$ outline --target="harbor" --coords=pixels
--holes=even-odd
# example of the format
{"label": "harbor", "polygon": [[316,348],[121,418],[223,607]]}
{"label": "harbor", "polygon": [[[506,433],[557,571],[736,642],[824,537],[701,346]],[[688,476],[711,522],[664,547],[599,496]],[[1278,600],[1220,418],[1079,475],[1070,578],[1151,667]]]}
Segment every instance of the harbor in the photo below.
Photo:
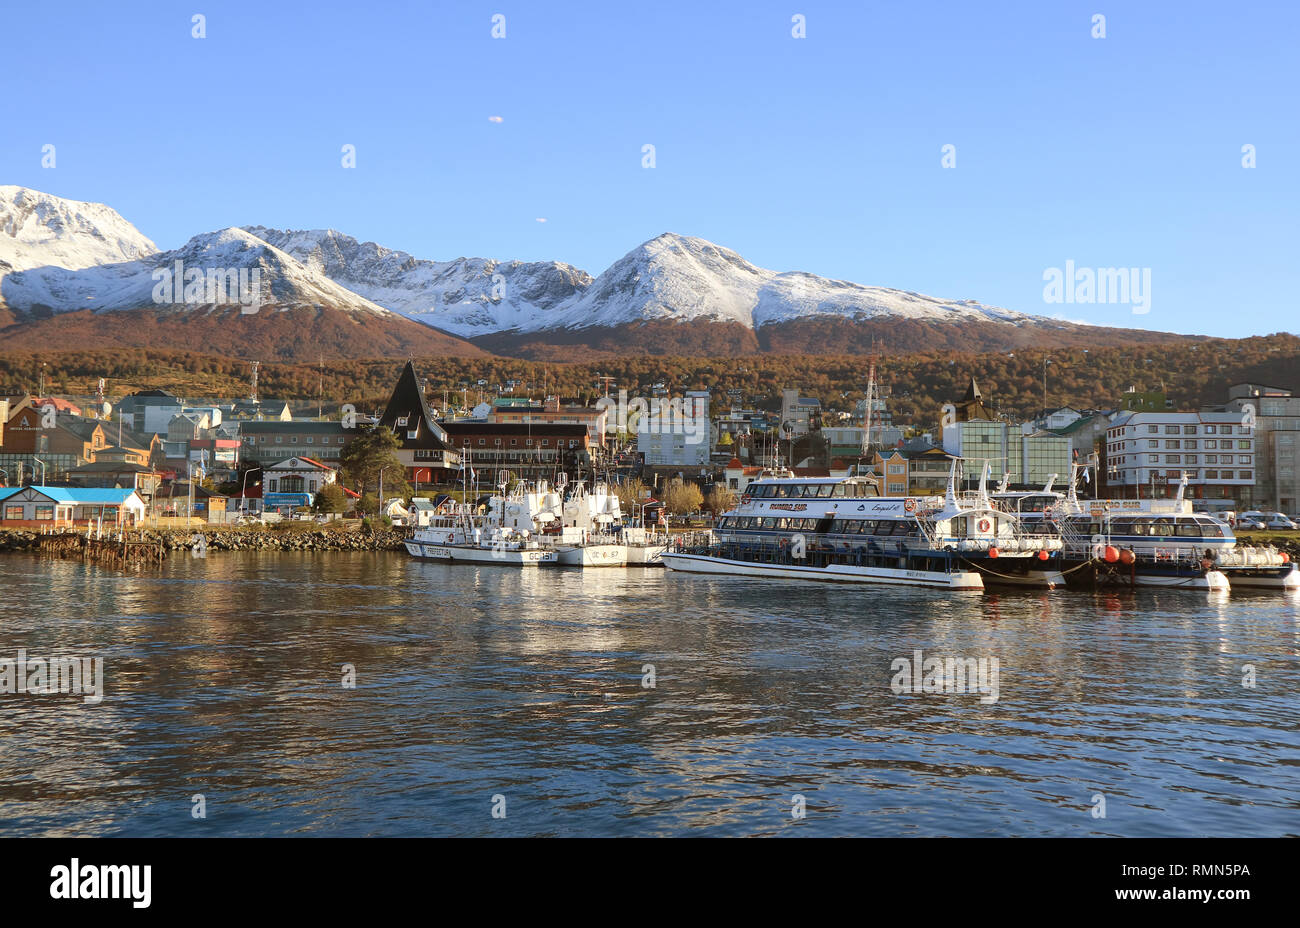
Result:
{"label": "harbor", "polygon": [[[244,835],[1044,835],[1048,836],[1279,835],[1295,831],[1288,760],[1295,754],[1294,698],[1300,678],[1289,654],[1300,619],[1298,598],[1140,589],[1081,592],[989,588],[977,595],[932,589],[776,582],[627,568],[528,570],[439,563],[396,552],[286,552],[265,550],[170,556],[159,570],[133,572],[77,561],[11,557],[2,562],[10,595],[0,609],[10,642],[53,657],[68,647],[103,659],[104,699],[94,706],[68,695],[12,695],[0,702],[0,734],[25,777],[0,785],[0,823],[9,835],[239,836]],[[997,701],[977,693],[896,692],[894,662],[921,656],[998,658]],[[488,815],[495,794],[507,798],[507,818]],[[206,797],[206,818],[191,816],[192,796]],[[789,814],[795,795],[806,797],[805,819]],[[1243,689],[1243,664],[1255,668],[1257,686]],[[1098,792],[1108,798],[1105,818],[1092,815]]]}

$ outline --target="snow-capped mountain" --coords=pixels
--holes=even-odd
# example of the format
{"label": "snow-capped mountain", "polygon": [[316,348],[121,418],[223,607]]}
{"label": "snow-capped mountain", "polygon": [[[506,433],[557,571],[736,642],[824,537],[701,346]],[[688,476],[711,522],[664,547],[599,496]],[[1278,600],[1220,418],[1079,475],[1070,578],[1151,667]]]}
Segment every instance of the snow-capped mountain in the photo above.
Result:
{"label": "snow-capped mountain", "polygon": [[128,310],[149,307],[174,309],[257,303],[263,306],[325,306],[346,311],[388,315],[389,311],[342,287],[259,238],[235,227],[195,236],[182,247],[136,259],[73,269],[54,265],[52,260],[0,276],[0,298],[9,308],[22,311],[43,310],[62,312],[88,309],[98,311]]}
{"label": "snow-capped mountain", "polygon": [[635,248],[595,279],[586,272],[560,262],[500,262],[478,257],[445,262],[422,260],[332,231],[282,231],[253,226],[246,229],[345,287],[387,308],[467,338],[500,333],[607,327],[654,321],[735,323],[755,330],[764,325],[823,315],[848,319],[900,318],[936,322],[962,320],[1019,324],[1035,317],[968,301],[947,301],[910,292],[832,280],[801,272],[778,272],[756,267],[735,252],[702,239],[666,233]]}
{"label": "snow-capped mountain", "polygon": [[284,358],[355,357],[424,354],[475,356],[485,352],[465,341],[403,317],[332,281],[328,276],[242,229],[230,228],[195,236],[179,248],[163,252],[109,207],[70,201],[23,188],[0,187],[0,325],[9,349],[37,349],[55,345],[176,348]]}
{"label": "snow-capped mountain", "polygon": [[102,204],[74,201],[18,186],[0,184],[0,274],[50,265],[75,269],[144,258],[159,251],[153,243],[113,209]]}
{"label": "snow-capped mountain", "polygon": [[913,320],[1002,322],[1018,324],[1034,318],[972,301],[953,302],[904,291],[833,280],[801,272],[777,272],[757,267],[733,251],[701,239],[666,233],[637,247],[601,274],[583,294],[556,310],[541,328],[611,326],[650,321],[697,321],[736,323],[752,328],[815,316],[874,319],[889,316]]}
{"label": "snow-capped mountain", "polygon": [[[998,350],[1036,344],[1114,344],[1175,337],[1080,325],[984,305],[758,267],[732,251],[699,238],[665,233],[633,249],[597,277],[558,261],[525,262],[466,257],[444,262],[421,259],[332,231],[282,231],[256,225],[197,235],[180,248],[163,252],[114,210],[17,187],[0,187],[0,323],[10,345],[39,344],[45,337],[121,339],[123,344],[168,344],[190,330],[178,347],[255,346],[283,354],[342,351],[349,357],[380,357],[393,351],[469,356],[489,351],[510,356],[571,361],[576,353],[628,356],[654,354],[737,356],[755,352],[870,351],[878,340],[925,350]],[[236,334],[229,327],[230,306],[246,307],[253,301],[258,313],[235,312],[244,322]],[[155,322],[165,313],[171,330],[141,335],[139,321]],[[42,320],[89,314],[96,320],[68,319],[42,331]],[[110,315],[151,313],[130,323]]]}
{"label": "snow-capped mountain", "polygon": [[589,273],[560,262],[504,262],[481,258],[461,258],[446,262],[423,260],[330,230],[284,231],[249,225],[246,230],[291,255],[311,269],[319,271],[337,283],[389,309],[438,328],[467,337],[512,329],[530,329],[544,323],[554,310],[572,300],[593,282]]}

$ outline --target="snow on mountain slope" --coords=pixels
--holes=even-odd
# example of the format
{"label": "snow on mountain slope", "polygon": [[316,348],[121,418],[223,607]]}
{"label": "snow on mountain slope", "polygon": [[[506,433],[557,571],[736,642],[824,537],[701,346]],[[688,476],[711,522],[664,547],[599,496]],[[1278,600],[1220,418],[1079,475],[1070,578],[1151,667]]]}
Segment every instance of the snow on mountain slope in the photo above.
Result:
{"label": "snow on mountain slope", "polygon": [[442,262],[422,260],[332,231],[283,231],[254,226],[246,229],[345,287],[396,312],[467,338],[509,331],[528,332],[614,326],[654,321],[737,323],[751,329],[805,318],[831,316],[852,320],[891,318],[932,321],[972,320],[1018,324],[1037,318],[965,300],[949,301],[910,292],[828,279],[801,272],[777,272],[757,267],[733,251],[698,238],[665,233],[633,249],[594,280],[586,272],[560,262],[500,262],[479,258]]}
{"label": "snow on mountain slope", "polygon": [[978,320],[1019,324],[1035,317],[983,305],[974,301],[948,301],[904,291],[832,280],[801,272],[775,272],[752,265],[735,252],[698,238],[665,233],[633,250],[598,277],[582,296],[558,311],[546,327],[612,326],[639,321],[659,320],[737,322],[753,328],[817,316],[834,316],[851,319],[891,317],[932,321]]}
{"label": "snow on mountain slope", "polygon": [[[307,268],[287,254],[239,228],[229,228],[191,238],[183,247],[142,259],[74,270],[47,266],[7,274],[0,281],[0,299],[11,308],[22,310],[45,308],[58,312],[86,309],[101,311],[141,308],[160,304],[198,306],[252,302],[253,294],[237,292],[240,271],[246,272],[242,279],[249,288],[256,283],[258,303],[282,307],[322,305],[347,311],[389,315],[388,311],[337,284],[322,273]],[[169,287],[161,271],[176,276],[178,261],[183,278],[193,271],[201,273],[205,282],[216,273],[222,289],[197,295]],[[161,300],[154,298],[160,287]]]}
{"label": "snow on mountain slope", "polygon": [[1050,320],[967,301],[949,301],[910,292],[833,280],[802,272],[778,272],[757,267],[733,251],[698,238],[666,233],[636,247],[596,278],[569,264],[464,258],[446,262],[423,260],[333,231],[281,231],[256,225],[199,235],[177,250],[164,253],[110,207],[67,200],[22,187],[0,187],[0,304],[19,310],[123,309],[155,305],[156,272],[182,261],[186,268],[260,271],[262,304],[327,306],[350,312],[392,312],[463,337],[620,327],[632,324],[703,323],[742,327],[752,333],[765,326],[820,320],[851,322],[975,322],[1017,326],[1046,324]]}
{"label": "snow on mountain slope", "polygon": [[462,258],[448,262],[417,259],[405,252],[395,251],[330,230],[285,231],[250,225],[247,230],[350,290],[402,315],[464,337],[506,330],[533,327],[592,282],[590,274],[560,262],[502,262],[480,258]]}
{"label": "snow on mountain slope", "polygon": [[0,274],[45,266],[76,269],[143,258],[158,252],[157,246],[118,213],[107,205],[69,200],[26,188],[0,184]]}

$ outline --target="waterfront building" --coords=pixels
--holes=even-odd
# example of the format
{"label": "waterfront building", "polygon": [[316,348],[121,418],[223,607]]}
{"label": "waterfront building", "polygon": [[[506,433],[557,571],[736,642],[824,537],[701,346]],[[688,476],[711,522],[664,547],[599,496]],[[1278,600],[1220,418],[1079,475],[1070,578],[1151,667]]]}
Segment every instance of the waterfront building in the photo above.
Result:
{"label": "waterfront building", "polygon": [[988,420],[970,419],[944,426],[942,450],[949,455],[963,458],[962,479],[968,483],[978,481],[987,459],[994,481],[999,481],[1005,474],[1012,485],[1042,485],[1054,474],[1064,479],[1070,473],[1071,445],[1069,437],[1050,432],[1034,430],[1032,425]]}
{"label": "waterfront building", "polygon": [[1184,472],[1188,475],[1190,497],[1213,499],[1231,499],[1237,504],[1249,507],[1253,500],[1255,477],[1255,431],[1244,412],[1184,412],[1154,411],[1122,414],[1107,429],[1106,452],[1106,485],[1109,496],[1121,498],[1161,498],[1173,496]]}
{"label": "waterfront building", "polygon": [[8,528],[39,528],[101,521],[105,527],[134,526],[144,519],[146,504],[136,490],[125,488],[115,489],[26,486],[0,490],[0,526]]}
{"label": "waterfront building", "polygon": [[661,398],[651,405],[650,412],[637,418],[637,449],[647,467],[670,468],[708,468],[712,446],[712,425],[709,413],[710,395],[709,391],[687,391],[680,400],[665,400]]}
{"label": "waterfront building", "polygon": [[528,399],[509,397],[499,397],[494,400],[483,419],[488,422],[503,423],[544,424],[580,424],[587,427],[591,444],[598,446],[605,442],[608,413],[607,408],[595,408],[574,404],[562,404],[558,395],[552,395],[539,402]]}
{"label": "waterfront building", "polygon": [[299,507],[309,507],[314,504],[316,495],[323,488],[336,482],[337,470],[313,458],[298,456],[265,467],[262,472],[264,509],[272,511],[288,512]]}
{"label": "waterfront building", "polygon": [[271,465],[303,454],[336,467],[351,432],[338,420],[287,421],[274,418],[264,420],[246,420],[239,422],[241,447],[240,455],[246,460],[264,465]]}
{"label": "waterfront building", "polygon": [[406,470],[406,478],[416,484],[433,482],[459,467],[459,457],[444,425],[434,418],[425,398],[423,389],[412,362],[408,361],[404,367],[377,426],[388,429],[396,436],[399,445],[396,456]]}
{"label": "waterfront building", "polygon": [[1254,406],[1256,423],[1255,438],[1255,490],[1251,502],[1256,508],[1266,508],[1289,515],[1300,513],[1300,400],[1291,389],[1242,382],[1229,388],[1225,411],[1244,413],[1249,403]]}
{"label": "waterfront building", "polygon": [[66,414],[48,413],[35,406],[26,406],[11,417],[4,430],[3,442],[0,446],[0,472],[6,484],[18,484],[24,478],[35,476],[46,483],[58,480],[70,470],[95,460],[95,454],[109,446],[102,422]]}
{"label": "waterfront building", "polygon": [[[461,420],[443,422],[450,446],[459,450],[459,459],[467,461],[478,473],[480,482],[490,479],[495,484],[497,472],[506,471],[521,478],[552,477],[561,471],[573,478],[579,470],[591,467],[591,439],[587,426],[580,424],[534,424],[479,422]],[[458,471],[447,470],[440,477],[444,480],[455,480]],[[424,482],[435,482],[441,478],[434,474]]]}

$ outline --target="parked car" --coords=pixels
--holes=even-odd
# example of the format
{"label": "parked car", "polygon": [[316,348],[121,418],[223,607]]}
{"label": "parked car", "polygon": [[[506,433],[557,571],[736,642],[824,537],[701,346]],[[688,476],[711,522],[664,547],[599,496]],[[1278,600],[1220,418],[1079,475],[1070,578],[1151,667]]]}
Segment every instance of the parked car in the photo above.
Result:
{"label": "parked car", "polygon": [[1261,519],[1252,518],[1244,515],[1238,517],[1234,527],[1238,530],[1264,530],[1266,526],[1265,522]]}

